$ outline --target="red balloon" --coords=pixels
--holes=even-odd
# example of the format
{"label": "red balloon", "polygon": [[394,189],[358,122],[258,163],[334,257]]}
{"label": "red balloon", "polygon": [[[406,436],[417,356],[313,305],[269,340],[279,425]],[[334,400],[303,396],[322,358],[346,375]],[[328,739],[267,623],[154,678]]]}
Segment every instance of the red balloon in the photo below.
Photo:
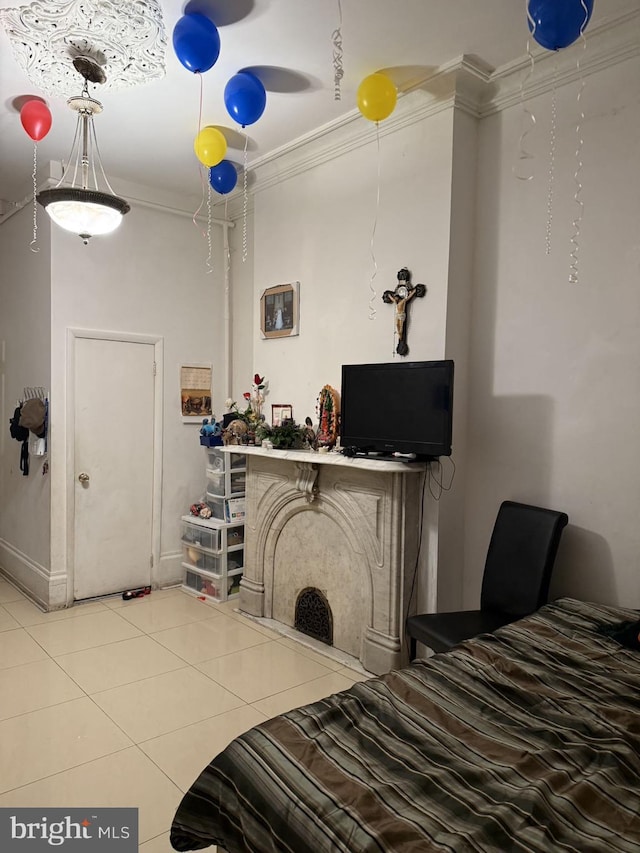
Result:
{"label": "red balloon", "polygon": [[23,127],[29,136],[35,141],[39,141],[47,135],[51,127],[52,121],[51,112],[45,103],[37,99],[33,99],[26,102],[21,109],[20,116]]}

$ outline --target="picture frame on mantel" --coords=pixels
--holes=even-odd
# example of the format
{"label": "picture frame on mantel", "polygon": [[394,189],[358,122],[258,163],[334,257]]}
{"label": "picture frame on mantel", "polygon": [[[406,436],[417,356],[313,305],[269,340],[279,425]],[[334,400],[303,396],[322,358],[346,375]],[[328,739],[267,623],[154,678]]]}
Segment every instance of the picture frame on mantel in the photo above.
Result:
{"label": "picture frame on mantel", "polygon": [[292,405],[288,404],[272,404],[272,426],[281,426],[285,420],[293,420]]}
{"label": "picture frame on mantel", "polygon": [[279,338],[299,335],[299,294],[300,282],[296,282],[274,286],[263,290],[260,299],[260,330],[262,339]]}

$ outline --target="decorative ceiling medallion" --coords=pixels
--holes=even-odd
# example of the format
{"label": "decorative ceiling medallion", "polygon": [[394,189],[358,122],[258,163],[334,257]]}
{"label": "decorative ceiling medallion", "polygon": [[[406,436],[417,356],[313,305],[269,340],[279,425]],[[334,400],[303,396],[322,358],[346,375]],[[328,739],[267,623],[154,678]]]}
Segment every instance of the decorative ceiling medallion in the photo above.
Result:
{"label": "decorative ceiling medallion", "polygon": [[0,10],[0,18],[9,37],[16,60],[31,81],[46,94],[67,97],[78,88],[78,77],[71,61],[80,55],[91,57],[105,69],[107,79],[101,90],[114,90],[132,87],[163,77],[165,73],[166,34],[158,0],[67,0],[63,2],[40,2],[36,1],[26,6]]}

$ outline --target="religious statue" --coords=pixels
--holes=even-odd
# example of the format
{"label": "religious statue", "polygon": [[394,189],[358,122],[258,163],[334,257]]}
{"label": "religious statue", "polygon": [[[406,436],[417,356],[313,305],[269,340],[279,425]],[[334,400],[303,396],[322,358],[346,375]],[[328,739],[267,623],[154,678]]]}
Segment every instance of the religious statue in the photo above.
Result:
{"label": "religious statue", "polygon": [[397,275],[398,283],[394,291],[384,291],[382,298],[386,304],[396,303],[395,327],[398,340],[396,351],[399,355],[404,356],[408,354],[409,350],[406,339],[408,303],[415,297],[423,297],[426,293],[426,286],[422,284],[412,285],[410,280],[412,275],[406,267],[400,270]]}

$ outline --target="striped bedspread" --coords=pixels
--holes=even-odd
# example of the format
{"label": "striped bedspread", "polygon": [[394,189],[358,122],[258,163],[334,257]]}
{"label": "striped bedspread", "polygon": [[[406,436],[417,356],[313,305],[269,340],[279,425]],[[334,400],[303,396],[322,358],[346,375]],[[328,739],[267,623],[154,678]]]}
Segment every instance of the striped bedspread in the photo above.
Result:
{"label": "striped bedspread", "polygon": [[359,684],[344,692],[269,720],[237,738],[208,765],[182,800],[171,828],[171,843],[176,850],[192,850],[218,843],[228,851],[290,851],[296,853],[387,851],[465,851],[607,853],[640,851],[640,653],[625,649],[599,632],[599,627],[639,617],[631,611],[563,599],[510,626],[461,644],[454,651]]}

